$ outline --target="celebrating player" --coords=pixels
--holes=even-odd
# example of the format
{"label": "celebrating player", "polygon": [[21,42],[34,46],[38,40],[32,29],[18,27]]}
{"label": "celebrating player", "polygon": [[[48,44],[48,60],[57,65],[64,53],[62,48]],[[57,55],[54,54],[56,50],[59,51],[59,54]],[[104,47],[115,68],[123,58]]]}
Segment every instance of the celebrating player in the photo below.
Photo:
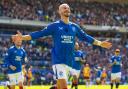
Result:
{"label": "celebrating player", "polygon": [[14,44],[14,46],[10,47],[7,52],[5,58],[5,63],[7,64],[8,68],[8,70],[7,71],[10,82],[10,85],[11,89],[15,89],[15,85],[18,84],[20,89],[23,89],[23,82],[22,67],[22,62],[25,60],[26,54],[25,50],[21,47],[22,43],[22,39],[19,37],[15,38],[13,38]]}
{"label": "celebrating player", "polygon": [[100,69],[103,69],[99,66],[95,69],[96,73],[96,83],[97,85],[101,84],[101,78],[102,70]]}
{"label": "celebrating player", "polygon": [[24,40],[28,40],[37,39],[46,36],[51,35],[53,39],[54,45],[53,44],[52,55],[52,61],[54,74],[56,75],[57,79],[57,88],[60,89],[67,89],[67,83],[66,81],[68,77],[67,74],[67,72],[71,71],[73,69],[69,66],[74,58],[74,50],[75,38],[76,36],[80,39],[84,41],[86,41],[92,44],[100,46],[105,48],[109,48],[113,45],[112,44],[106,41],[99,41],[88,35],[77,25],[76,24],[69,21],[69,18],[71,13],[70,8],[68,4],[61,4],[59,7],[59,14],[61,18],[61,20],[54,22],[50,24],[42,30],[34,32],[30,33],[32,34],[21,36],[23,35],[19,32],[17,33],[18,37],[20,37]]}
{"label": "celebrating player", "polygon": [[82,64],[83,63],[85,63],[84,57],[85,59],[85,54],[80,50],[79,49],[79,45],[77,41],[75,44],[75,54],[74,52],[75,58],[72,62],[72,67],[74,70],[73,78],[72,82],[71,89],[74,87],[76,88],[74,89],[78,89],[78,79],[79,77]]}
{"label": "celebrating player", "polygon": [[115,55],[111,57],[111,69],[112,67],[111,74],[111,89],[113,89],[113,85],[115,82],[116,86],[116,89],[118,89],[120,83],[121,77],[121,61],[120,50],[118,49],[115,50]]}

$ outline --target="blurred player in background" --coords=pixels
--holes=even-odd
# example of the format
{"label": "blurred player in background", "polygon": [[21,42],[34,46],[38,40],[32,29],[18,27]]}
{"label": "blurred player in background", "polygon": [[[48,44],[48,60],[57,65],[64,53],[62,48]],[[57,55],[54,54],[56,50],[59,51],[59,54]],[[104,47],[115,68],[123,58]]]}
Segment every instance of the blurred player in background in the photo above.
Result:
{"label": "blurred player in background", "polygon": [[57,88],[60,89],[67,89],[67,82],[66,82],[68,79],[67,72],[70,72],[72,69],[70,65],[72,61],[74,58],[74,52],[75,38],[76,36],[80,39],[84,41],[86,41],[94,45],[97,45],[105,48],[109,48],[113,45],[112,44],[106,41],[99,41],[95,39],[89,35],[88,35],[76,24],[69,21],[69,18],[71,13],[70,8],[68,4],[61,4],[58,11],[61,18],[61,19],[57,21],[50,24],[42,30],[34,32],[28,35],[22,36],[23,35],[19,32],[17,33],[18,37],[20,37],[24,40],[31,40],[40,38],[46,36],[51,35],[53,39],[54,45],[53,43],[52,56],[52,61],[54,74],[56,75],[57,79]]}
{"label": "blurred player in background", "polygon": [[72,82],[71,89],[74,87],[76,88],[74,89],[78,89],[78,80],[80,73],[82,64],[84,64],[86,60],[85,59],[85,53],[83,52],[79,49],[79,45],[77,41],[75,44],[75,54],[74,52],[75,57],[73,61],[72,62],[72,67],[74,70],[73,78]]}
{"label": "blurred player in background", "polygon": [[107,72],[105,68],[103,68],[101,76],[101,83],[102,85],[106,84]]}
{"label": "blurred player in background", "polygon": [[86,86],[88,87],[90,84],[90,82],[91,70],[88,63],[87,62],[84,66],[83,70],[82,73],[83,71],[83,75],[85,82]]}
{"label": "blurred player in background", "polygon": [[7,73],[7,70],[5,70],[3,71],[5,76],[5,80],[6,80],[4,85],[4,89],[11,89],[10,83],[9,80]]}
{"label": "blurred player in background", "polygon": [[121,77],[121,65],[122,65],[121,61],[120,50],[118,49],[115,50],[115,55],[111,57],[111,61],[110,59],[111,64],[110,64],[112,69],[111,72],[111,89],[113,89],[113,85],[115,82],[116,86],[116,89],[118,89],[120,83]]}
{"label": "blurred player in background", "polygon": [[101,80],[102,68],[99,66],[95,69],[96,73],[96,83],[97,85],[101,84]]}
{"label": "blurred player in background", "polygon": [[26,85],[27,79],[26,81],[27,77],[27,72],[25,66],[27,65],[22,65],[22,69],[23,77],[23,84]]}
{"label": "blurred player in background", "polygon": [[8,76],[7,71],[8,67],[6,63],[5,65],[4,62],[0,62],[0,68],[1,68],[3,73],[5,76],[5,82],[2,82],[2,85],[4,85],[4,89],[11,89]]}
{"label": "blurred player in background", "polygon": [[30,86],[31,84],[33,75],[32,74],[32,66],[30,66],[27,72],[27,85]]}
{"label": "blurred player in background", "polygon": [[8,50],[5,57],[5,64],[7,64],[8,68],[7,72],[8,74],[9,79],[10,83],[9,81],[11,89],[15,89],[15,85],[18,84],[19,85],[19,89],[23,89],[23,82],[22,67],[22,63],[25,59],[26,58],[26,54],[25,50],[21,47],[22,43],[22,39],[19,37],[15,38],[13,38],[14,46],[11,46]]}

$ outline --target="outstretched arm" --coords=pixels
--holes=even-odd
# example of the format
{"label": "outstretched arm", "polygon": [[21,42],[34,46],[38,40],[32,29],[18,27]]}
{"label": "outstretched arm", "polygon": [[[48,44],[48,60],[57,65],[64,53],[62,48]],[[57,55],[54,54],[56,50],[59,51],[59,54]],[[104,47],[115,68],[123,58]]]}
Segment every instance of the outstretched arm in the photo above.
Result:
{"label": "outstretched arm", "polygon": [[[18,31],[17,30],[17,34],[16,35],[12,35],[12,39],[14,42],[16,38],[17,40],[19,38],[23,40],[27,40],[38,39],[38,38],[46,36],[51,35],[55,32],[52,31],[54,30],[53,25],[49,25],[43,29],[42,30],[33,32],[28,35],[22,35],[22,33]],[[55,26],[54,25],[54,27],[55,27]]]}
{"label": "outstretched arm", "polygon": [[16,35],[12,35],[12,40],[14,43],[15,39],[19,39],[17,38],[24,40],[31,40],[32,39],[30,35],[21,35],[23,34],[19,31],[18,30]]}
{"label": "outstretched arm", "polygon": [[107,48],[107,49],[111,48],[112,44],[110,42],[106,41],[101,41],[97,40],[91,36],[87,34],[78,26],[77,27],[77,37],[82,40],[90,43],[94,45],[101,46],[99,47]]}

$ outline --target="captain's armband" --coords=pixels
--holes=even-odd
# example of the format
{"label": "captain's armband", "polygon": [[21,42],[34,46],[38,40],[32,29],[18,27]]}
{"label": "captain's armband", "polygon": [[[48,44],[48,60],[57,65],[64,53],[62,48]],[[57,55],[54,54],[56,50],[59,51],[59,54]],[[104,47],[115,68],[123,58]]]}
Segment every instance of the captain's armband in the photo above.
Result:
{"label": "captain's armband", "polygon": [[98,40],[95,39],[93,43],[94,45],[101,46],[101,44],[102,42]]}

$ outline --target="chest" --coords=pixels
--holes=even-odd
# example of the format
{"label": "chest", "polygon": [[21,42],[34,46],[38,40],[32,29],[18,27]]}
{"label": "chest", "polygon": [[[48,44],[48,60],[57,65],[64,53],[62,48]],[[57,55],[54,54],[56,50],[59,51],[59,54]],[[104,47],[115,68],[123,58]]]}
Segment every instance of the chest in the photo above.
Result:
{"label": "chest", "polygon": [[21,61],[22,57],[23,59],[24,53],[22,50],[14,50],[13,52],[13,56],[11,56],[15,59],[13,60],[20,61]]}
{"label": "chest", "polygon": [[112,62],[116,62],[114,61],[119,62],[121,61],[121,58],[119,57],[114,57],[112,60]]}
{"label": "chest", "polygon": [[70,25],[60,25],[55,28],[57,29],[55,34],[58,36],[70,36],[74,37],[76,34],[76,28],[74,26]]}

